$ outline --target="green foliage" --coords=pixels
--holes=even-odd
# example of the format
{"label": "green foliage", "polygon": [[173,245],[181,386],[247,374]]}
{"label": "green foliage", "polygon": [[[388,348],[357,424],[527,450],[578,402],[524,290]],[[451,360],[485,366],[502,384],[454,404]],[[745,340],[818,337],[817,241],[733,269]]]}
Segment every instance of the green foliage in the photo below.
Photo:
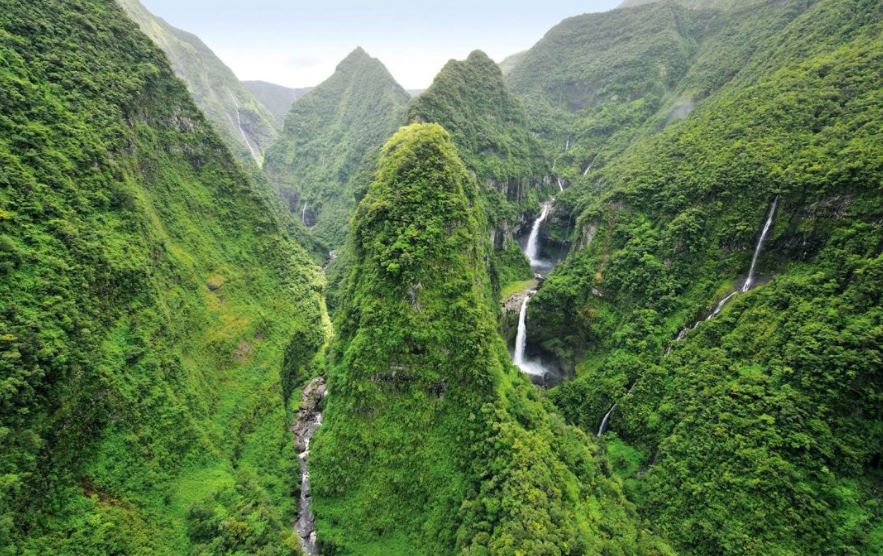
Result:
{"label": "green foliage", "polygon": [[[113,2],[94,0],[75,3],[50,0],[38,3],[0,2],[0,296],[0,554],[186,554],[197,544],[229,543],[229,553],[272,551],[287,534],[295,472],[279,374],[283,353],[294,331],[321,320],[321,274],[305,252],[285,236],[266,202],[195,106],[163,56]],[[187,512],[208,503],[224,522],[247,529],[189,536]]]}
{"label": "green foliage", "polygon": [[[774,2],[725,15],[732,27],[710,33],[678,87],[699,87],[707,96],[686,119],[660,127],[648,124],[637,132],[639,139],[609,160],[594,176],[602,185],[584,180],[571,191],[564,203],[579,216],[572,236],[576,249],[552,275],[532,303],[530,335],[575,365],[578,377],[550,395],[569,421],[593,432],[614,401],[619,403],[611,425],[614,433],[644,455],[640,472],[621,466],[640,514],[680,552],[702,554],[870,554],[879,553],[881,430],[880,280],[875,279],[883,240],[881,205],[883,114],[881,38],[883,15],[879,1],[827,0],[817,2]],[[704,321],[719,300],[742,285],[772,199],[779,199],[775,222],[759,262],[760,286],[736,297],[714,321]],[[697,322],[684,341],[674,342],[679,331]],[[632,18],[651,13],[648,8],[627,10]],[[664,119],[664,107],[653,118]]]}
{"label": "green foliage", "polygon": [[175,73],[185,82],[194,101],[211,123],[243,166],[251,172],[263,163],[266,152],[277,138],[279,126],[271,112],[241,83],[232,71],[196,36],[176,28],[152,14],[137,0],[117,0],[146,35],[165,52]]}
{"label": "green foliage", "polygon": [[302,97],[296,100],[286,118],[285,129],[268,154],[264,169],[271,183],[282,197],[295,217],[311,227],[314,235],[330,249],[338,248],[343,243],[356,202],[357,176],[363,163],[372,166],[371,154],[403,123],[405,106],[411,97],[395,81],[380,61],[358,48],[339,64],[333,76]]}
{"label": "green foliage", "polygon": [[324,422],[311,447],[311,474],[319,534],[326,551],[343,554],[583,554],[615,549],[634,552],[640,543],[657,541],[639,535],[630,506],[622,499],[617,484],[603,476],[590,439],[549,413],[537,390],[510,364],[504,344],[497,334],[484,238],[481,199],[449,136],[438,124],[417,124],[401,129],[383,148],[375,180],[354,216],[352,260],[328,370],[329,397]]}
{"label": "green foliage", "polygon": [[284,125],[285,118],[295,100],[307,93],[312,88],[290,88],[263,81],[242,81],[243,86],[250,91],[259,102],[265,106],[276,119],[280,130]]}

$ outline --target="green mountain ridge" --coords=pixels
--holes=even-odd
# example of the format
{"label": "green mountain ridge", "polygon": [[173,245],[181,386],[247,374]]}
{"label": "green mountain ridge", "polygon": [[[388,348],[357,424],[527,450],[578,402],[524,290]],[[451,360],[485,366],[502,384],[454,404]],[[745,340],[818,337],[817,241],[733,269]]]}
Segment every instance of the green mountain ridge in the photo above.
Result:
{"label": "green mountain ridge", "polygon": [[[727,16],[731,29],[705,36],[703,46],[680,83],[713,83],[688,117],[663,126],[641,125],[630,131],[636,139],[562,198],[563,210],[574,211],[573,251],[532,300],[528,335],[575,366],[575,377],[550,394],[570,422],[594,432],[615,402],[607,447],[609,457],[620,457],[627,496],[677,551],[690,554],[878,553],[881,545],[880,393],[879,290],[881,164],[881,9],[878,2],[822,0],[815,2],[773,2]],[[773,228],[758,257],[759,286],[732,298],[719,315],[706,321],[717,303],[742,286],[772,200],[778,199]]]}
{"label": "green mountain ridge", "polygon": [[264,169],[269,180],[294,213],[330,248],[342,245],[355,202],[355,179],[363,159],[380,146],[404,121],[404,111],[410,96],[392,77],[380,61],[370,57],[362,48],[357,48],[338,65],[334,75],[302,97],[296,100],[286,118],[284,130],[268,154]]}
{"label": "green mountain ridge", "polygon": [[277,123],[271,111],[262,104],[221,60],[196,36],[176,28],[150,13],[138,0],[117,0],[129,15],[141,28],[167,55],[175,72],[186,84],[193,98],[240,161],[247,165],[254,164],[261,166],[267,151],[278,135]]}
{"label": "green mountain ridge", "polygon": [[[295,91],[262,82],[243,84],[196,38],[155,19],[135,0],[0,2],[0,556],[137,554],[242,556],[349,555],[876,555],[883,552],[883,84],[883,5],[877,0],[629,0],[620,9],[565,19],[530,49],[496,64],[480,50],[447,64],[428,89],[412,99],[380,62],[358,47],[338,65],[333,76],[291,103]],[[513,364],[504,337],[517,331],[526,348],[566,374],[558,386],[539,388]],[[514,238],[529,229],[542,202],[541,257],[564,256],[537,278]],[[250,151],[261,140],[267,161],[260,167]],[[236,133],[268,128],[246,145]]]}
{"label": "green mountain ridge", "polygon": [[113,1],[88,0],[76,4],[51,0],[34,4],[3,1],[0,19],[0,185],[0,439],[0,554],[298,554],[300,550],[290,530],[296,465],[286,415],[283,362],[294,373],[323,342],[322,274],[306,253],[283,233],[262,192],[253,185],[170,68],[166,58]]}
{"label": "green mountain ridge", "polygon": [[437,124],[415,124],[402,129],[383,147],[373,183],[354,216],[352,235],[354,257],[347,280],[347,301],[337,317],[337,335],[330,351],[328,374],[329,395],[324,419],[311,450],[314,505],[322,548],[336,554],[518,554],[599,553],[615,546],[636,548],[656,541],[638,535],[631,508],[622,500],[615,483],[608,482],[593,459],[591,442],[550,414],[532,385],[515,369],[496,330],[484,238],[481,199],[448,134]]}
{"label": "green mountain ridge", "polygon": [[267,109],[276,119],[280,130],[284,125],[285,117],[289,111],[294,101],[310,91],[313,87],[295,88],[290,88],[263,81],[242,81],[243,86],[251,92],[257,100],[263,104]]}

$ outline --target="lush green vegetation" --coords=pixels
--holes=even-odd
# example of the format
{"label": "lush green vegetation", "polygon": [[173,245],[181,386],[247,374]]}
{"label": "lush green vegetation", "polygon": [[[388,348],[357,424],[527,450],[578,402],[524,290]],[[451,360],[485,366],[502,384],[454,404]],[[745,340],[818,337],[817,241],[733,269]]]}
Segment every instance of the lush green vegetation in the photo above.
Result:
{"label": "lush green vegetation", "polygon": [[285,129],[268,154],[264,170],[272,184],[288,204],[292,213],[311,227],[314,235],[331,250],[343,244],[355,203],[357,177],[362,164],[403,122],[405,108],[411,97],[395,81],[380,61],[371,57],[359,47],[339,64],[333,76],[294,102],[286,120]]}
{"label": "lush green vegetation", "polygon": [[162,55],[114,3],[106,0],[21,2],[3,0],[0,9],[0,305],[0,554],[297,554],[290,531],[296,475],[281,379],[284,352],[303,355],[286,361],[288,371],[303,365],[322,341],[322,334],[296,334],[314,343],[287,350],[296,332],[322,329],[321,274],[304,251],[284,236],[268,205],[196,107]]}
{"label": "lush green vegetation", "polygon": [[438,123],[450,132],[464,163],[477,178],[493,240],[493,275],[495,287],[531,277],[530,268],[514,241],[513,232],[518,224],[524,224],[529,213],[536,212],[540,201],[558,188],[550,182],[548,166],[539,145],[529,132],[525,112],[519,101],[508,92],[500,68],[483,52],[475,51],[464,61],[450,60],[435,79],[431,87],[413,101],[408,110],[408,121]]}
{"label": "lush green vegetation", "polygon": [[[735,33],[708,34],[679,88],[709,84],[691,116],[660,128],[649,124],[635,132],[641,138],[568,194],[567,205],[577,216],[572,238],[576,249],[546,282],[532,303],[530,334],[576,367],[577,377],[551,394],[569,421],[593,432],[615,400],[609,458],[626,481],[627,493],[645,519],[681,552],[704,554],[875,554],[881,552],[881,391],[880,314],[881,200],[883,177],[881,68],[883,15],[879,1],[824,0],[817,2],[766,2],[762,8],[726,15]],[[705,319],[717,301],[742,284],[771,201],[779,197],[776,222],[759,263],[760,274],[773,280],[737,297],[716,320],[702,323],[681,342],[674,341],[680,329]]]}
{"label": "lush green vegetation", "polygon": [[576,554],[665,550],[663,545],[641,530],[629,504],[620,496],[618,484],[605,476],[592,441],[551,413],[537,390],[512,366],[493,317],[481,199],[448,134],[437,124],[416,124],[400,130],[384,147],[372,186],[356,212],[352,236],[354,257],[346,283],[347,295],[337,317],[337,332],[327,370],[330,393],[322,426],[311,451],[314,504],[323,545],[330,554]]}
{"label": "lush green vegetation", "polygon": [[276,119],[280,128],[283,127],[285,118],[295,100],[308,92],[312,88],[290,88],[263,81],[242,81],[243,86],[251,92],[257,100],[263,104]]}
{"label": "lush green vegetation", "polygon": [[278,135],[278,126],[273,114],[241,83],[230,69],[196,36],[176,28],[151,14],[138,0],[117,0],[146,35],[166,53],[176,74],[185,82],[195,102],[246,169],[252,170],[256,163],[259,167],[263,162],[265,154]]}

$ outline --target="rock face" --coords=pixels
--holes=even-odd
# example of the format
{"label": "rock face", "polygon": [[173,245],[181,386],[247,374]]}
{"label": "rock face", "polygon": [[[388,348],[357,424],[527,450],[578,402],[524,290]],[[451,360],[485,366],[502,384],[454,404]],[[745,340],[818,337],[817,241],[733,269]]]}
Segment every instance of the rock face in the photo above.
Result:
{"label": "rock face", "polygon": [[185,82],[196,104],[209,119],[239,160],[249,166],[263,164],[265,153],[278,136],[276,121],[268,109],[254,97],[229,68],[196,36],[176,28],[152,14],[137,0],[117,0],[127,13],[168,57],[177,76]]}
{"label": "rock face", "polygon": [[319,410],[319,404],[325,397],[327,393],[323,377],[317,377],[308,383],[303,392],[296,419],[292,427],[292,433],[294,437],[301,476],[299,502],[299,511],[295,524],[295,529],[301,541],[301,545],[305,553],[309,556],[319,554],[320,547],[318,541],[315,526],[315,521],[311,506],[312,496],[308,462],[310,442],[314,434],[322,422],[322,414]]}

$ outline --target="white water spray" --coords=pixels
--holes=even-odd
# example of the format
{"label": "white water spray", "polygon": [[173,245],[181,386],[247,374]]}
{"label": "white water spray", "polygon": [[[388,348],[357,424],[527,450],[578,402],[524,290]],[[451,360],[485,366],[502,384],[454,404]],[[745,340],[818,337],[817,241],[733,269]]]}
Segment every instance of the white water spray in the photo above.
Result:
{"label": "white water spray", "polygon": [[308,206],[308,201],[305,201],[304,206],[302,210],[302,222],[306,227],[306,223],[305,216]]}
{"label": "white water spray", "polygon": [[525,254],[529,260],[532,267],[539,266],[543,263],[539,258],[539,232],[542,224],[549,214],[551,207],[551,202],[547,202],[542,205],[542,210],[540,216],[534,221],[525,250]]}
{"label": "white water spray", "polygon": [[774,217],[777,206],[778,198],[775,198],[773,202],[767,219],[764,226],[753,256],[748,276],[742,288],[741,292],[746,292],[750,290],[754,280],[754,274],[757,262],[762,250],[763,245],[773,222]]}
{"label": "white water spray", "polygon": [[526,317],[528,305],[531,297],[536,291],[531,291],[526,294],[520,310],[513,359],[513,363],[524,373],[531,376],[540,377],[545,377],[547,370],[543,365],[538,362],[526,360],[526,354],[527,336]]}

